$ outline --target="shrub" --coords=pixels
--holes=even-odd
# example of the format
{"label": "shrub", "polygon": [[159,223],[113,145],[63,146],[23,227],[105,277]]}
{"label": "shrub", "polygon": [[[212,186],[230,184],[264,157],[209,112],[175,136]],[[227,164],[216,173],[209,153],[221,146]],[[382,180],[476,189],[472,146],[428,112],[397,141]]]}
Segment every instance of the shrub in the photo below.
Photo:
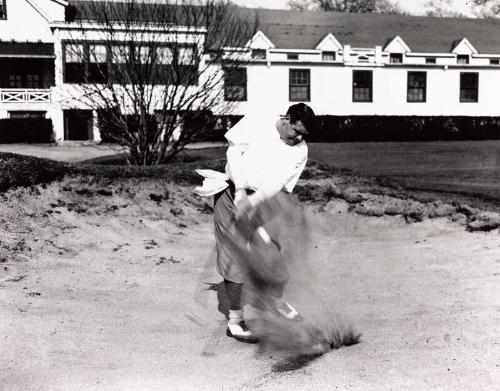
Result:
{"label": "shrub", "polygon": [[198,117],[198,123],[191,121],[191,125],[195,129],[201,130],[196,135],[192,141],[212,141],[225,142],[224,134],[244,116],[238,115],[228,115],[214,116],[210,114],[210,116],[205,118],[201,117]]}
{"label": "shrub", "polygon": [[[199,111],[182,111],[178,114],[182,119],[182,133],[191,141],[226,141],[224,135],[230,127],[236,124],[242,117],[238,115],[228,115],[216,116],[206,109]],[[121,133],[115,122],[118,115],[108,110],[98,110],[98,122],[101,133],[101,138],[103,142],[110,143],[116,143],[119,137],[115,137]],[[153,132],[157,131],[159,124],[158,119],[155,115],[151,115],[148,119],[148,127]],[[137,116],[131,115],[126,115],[125,120],[129,129],[134,129],[137,125],[138,120]]]}
{"label": "shrub", "polygon": [[53,142],[53,128],[51,119],[39,118],[17,118],[15,119],[0,119],[0,143],[48,143]]}
{"label": "shrub", "polygon": [[457,116],[451,117],[439,116],[330,116],[318,116],[317,127],[310,132],[308,140],[312,142],[338,142],[361,141],[420,141],[500,139],[500,117],[471,117]]}
{"label": "shrub", "polygon": [[54,161],[29,156],[25,156],[9,153],[0,153],[0,192],[4,192],[12,188],[21,187],[28,187],[40,184],[49,183],[55,180],[62,179],[68,170],[68,165]]}

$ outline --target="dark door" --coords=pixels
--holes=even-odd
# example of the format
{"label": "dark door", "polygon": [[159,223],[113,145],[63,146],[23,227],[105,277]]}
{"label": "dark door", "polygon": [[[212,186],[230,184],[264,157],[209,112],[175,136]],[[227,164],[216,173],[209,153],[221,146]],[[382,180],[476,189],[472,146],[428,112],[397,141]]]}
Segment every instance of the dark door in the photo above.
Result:
{"label": "dark door", "polygon": [[64,110],[64,118],[65,136],[65,140],[93,140],[92,119],[92,110],[78,110]]}

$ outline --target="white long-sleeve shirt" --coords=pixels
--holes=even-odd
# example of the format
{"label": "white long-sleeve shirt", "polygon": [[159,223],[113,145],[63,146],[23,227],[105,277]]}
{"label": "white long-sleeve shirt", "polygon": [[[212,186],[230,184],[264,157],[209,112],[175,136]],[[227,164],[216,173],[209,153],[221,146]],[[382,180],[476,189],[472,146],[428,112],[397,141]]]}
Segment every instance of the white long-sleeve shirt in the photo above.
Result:
{"label": "white long-sleeve shirt", "polygon": [[283,190],[291,193],[299,178],[307,162],[308,151],[307,144],[303,141],[293,146],[288,145],[281,139],[275,125],[279,118],[279,114],[260,114],[256,116],[245,116],[224,135],[229,143],[227,154],[226,173],[235,185],[236,189],[248,189],[256,191],[249,197],[251,204],[257,204],[263,200],[270,198]]}

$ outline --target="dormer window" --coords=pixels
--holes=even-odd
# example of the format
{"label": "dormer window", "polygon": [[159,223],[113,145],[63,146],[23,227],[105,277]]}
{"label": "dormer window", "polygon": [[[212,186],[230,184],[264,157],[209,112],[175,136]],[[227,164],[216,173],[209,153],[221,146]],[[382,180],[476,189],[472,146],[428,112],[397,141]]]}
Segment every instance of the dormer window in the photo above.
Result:
{"label": "dormer window", "polygon": [[6,0],[0,0],[0,20],[3,19],[7,19],[7,13],[6,4]]}
{"label": "dormer window", "polygon": [[264,49],[253,49],[251,55],[253,60],[265,60],[266,58],[266,50]]}
{"label": "dormer window", "polygon": [[322,54],[322,61],[336,61],[336,52],[332,51],[323,51]]}
{"label": "dormer window", "polygon": [[457,64],[469,64],[469,55],[457,55]]}
{"label": "dormer window", "polygon": [[402,63],[403,61],[403,54],[401,53],[390,53],[390,63]]}
{"label": "dormer window", "polygon": [[297,60],[299,59],[299,55],[296,53],[288,53],[287,56],[287,60]]}

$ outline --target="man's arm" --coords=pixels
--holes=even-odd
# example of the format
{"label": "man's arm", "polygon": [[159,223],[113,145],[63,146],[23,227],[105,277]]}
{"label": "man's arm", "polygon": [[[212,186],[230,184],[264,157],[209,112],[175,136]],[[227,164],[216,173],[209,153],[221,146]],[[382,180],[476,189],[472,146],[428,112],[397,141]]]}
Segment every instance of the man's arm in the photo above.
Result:
{"label": "man's arm", "polygon": [[265,181],[263,185],[254,193],[249,196],[248,197],[249,204],[253,207],[257,206],[262,202],[275,196],[286,187],[288,191],[292,191],[307,162],[307,145],[301,151],[282,167],[270,173],[272,177]]}
{"label": "man's arm", "polygon": [[245,190],[246,181],[243,175],[242,168],[242,158],[244,153],[246,149],[246,145],[230,144],[226,153],[227,161],[226,168],[226,172],[233,182],[235,187],[235,194],[234,203],[237,204],[246,195]]}

